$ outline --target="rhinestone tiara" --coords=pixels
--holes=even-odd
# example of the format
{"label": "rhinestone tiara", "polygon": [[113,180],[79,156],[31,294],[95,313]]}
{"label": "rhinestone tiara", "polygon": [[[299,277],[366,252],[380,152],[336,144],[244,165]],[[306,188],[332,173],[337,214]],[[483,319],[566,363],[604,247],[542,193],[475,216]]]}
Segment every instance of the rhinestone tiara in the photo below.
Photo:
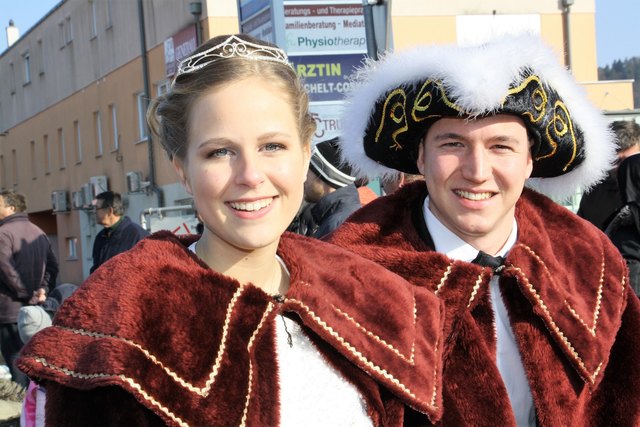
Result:
{"label": "rhinestone tiara", "polygon": [[191,56],[180,62],[177,72],[175,77],[194,72],[208,65],[221,59],[236,57],[244,58],[254,60],[261,60],[281,63],[292,68],[284,51],[280,48],[257,44],[241,39],[235,35],[232,35],[223,42],[204,51]]}

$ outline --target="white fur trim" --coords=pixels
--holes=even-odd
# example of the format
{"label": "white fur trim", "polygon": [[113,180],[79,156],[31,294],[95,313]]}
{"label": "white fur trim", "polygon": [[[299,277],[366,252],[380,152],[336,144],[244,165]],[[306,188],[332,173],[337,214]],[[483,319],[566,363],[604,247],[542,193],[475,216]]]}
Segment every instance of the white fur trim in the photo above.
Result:
{"label": "white fur trim", "polygon": [[533,178],[527,181],[528,186],[557,200],[562,200],[574,194],[579,187],[586,189],[603,179],[615,159],[615,146],[604,116],[589,101],[585,91],[559,63],[553,51],[543,43],[539,37],[523,34],[499,39],[484,45],[462,47],[449,45],[425,46],[397,53],[387,54],[377,62],[370,61],[354,75],[352,90],[347,96],[343,112],[343,129],[340,141],[342,155],[352,168],[354,175],[372,178],[394,175],[396,171],[379,164],[368,157],[364,151],[362,140],[375,103],[380,96],[389,90],[403,84],[409,85],[426,77],[445,80],[446,91],[471,116],[498,110],[510,84],[519,78],[522,68],[529,67],[546,84],[554,88],[563,100],[574,121],[583,130],[585,157],[584,161],[570,172],[559,177],[547,178]]}

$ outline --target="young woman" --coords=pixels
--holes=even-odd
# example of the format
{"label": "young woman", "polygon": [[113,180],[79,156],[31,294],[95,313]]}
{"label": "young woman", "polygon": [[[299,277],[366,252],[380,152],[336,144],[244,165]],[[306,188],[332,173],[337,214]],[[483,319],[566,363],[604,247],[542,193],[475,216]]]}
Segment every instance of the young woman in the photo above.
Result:
{"label": "young woman", "polygon": [[153,102],[148,116],[152,128],[159,137],[185,187],[192,196],[204,227],[202,235],[181,238],[164,231],[154,234],[129,251],[103,264],[59,311],[53,326],[34,336],[21,357],[19,367],[47,388],[47,425],[86,425],[269,426],[402,425],[405,420],[434,416],[440,409],[440,356],[442,324],[440,302],[429,292],[411,285],[377,265],[328,244],[284,232],[301,204],[314,127],[306,94],[282,50],[245,35],[214,37],[181,63],[169,94]]}

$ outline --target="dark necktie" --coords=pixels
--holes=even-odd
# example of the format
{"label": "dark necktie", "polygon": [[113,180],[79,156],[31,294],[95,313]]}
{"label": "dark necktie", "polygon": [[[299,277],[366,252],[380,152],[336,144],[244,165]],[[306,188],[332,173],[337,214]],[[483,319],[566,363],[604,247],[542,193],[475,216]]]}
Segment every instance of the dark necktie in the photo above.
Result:
{"label": "dark necktie", "polygon": [[505,259],[500,256],[495,257],[488,254],[482,251],[480,251],[475,259],[471,261],[472,263],[487,267],[491,267],[494,271],[494,272],[498,272],[498,268],[504,264]]}

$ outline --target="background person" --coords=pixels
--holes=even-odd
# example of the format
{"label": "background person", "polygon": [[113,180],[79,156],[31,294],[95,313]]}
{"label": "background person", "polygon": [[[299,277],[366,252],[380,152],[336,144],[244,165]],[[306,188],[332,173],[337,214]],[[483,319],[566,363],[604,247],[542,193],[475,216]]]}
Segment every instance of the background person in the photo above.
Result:
{"label": "background person", "polygon": [[320,238],[328,234],[336,228],[352,213],[361,207],[360,195],[355,185],[355,179],[351,174],[350,168],[341,161],[337,143],[338,137],[333,139],[317,143],[312,150],[310,164],[304,187],[304,199],[308,204],[301,211],[298,217],[303,224],[299,226],[305,230],[302,234],[312,237]]}
{"label": "background person", "polygon": [[98,233],[94,241],[93,250],[93,265],[90,270],[91,274],[105,262],[116,255],[130,249],[138,242],[150,234],[139,225],[133,222],[129,217],[124,215],[124,205],[120,194],[112,191],[106,191],[97,195],[94,204],[96,219],[97,223],[105,227]]}
{"label": "background person", "polygon": [[[42,305],[31,305],[21,307],[18,316],[18,330],[20,338],[23,344],[27,344],[33,336],[45,328],[52,325],[52,319],[60,305],[78,288],[75,284],[63,283],[55,287],[46,298]],[[20,413],[20,427],[45,427],[45,413],[46,393],[44,388],[33,381],[29,381],[28,386],[23,399],[22,409]]]}
{"label": "background person", "polygon": [[629,268],[629,275],[630,283],[636,294],[640,297],[640,156],[634,155],[623,160],[617,171],[617,180],[623,205],[612,217],[606,227],[605,231],[625,259]]}
{"label": "background person", "polygon": [[384,195],[388,195],[393,193],[404,186],[408,184],[417,180],[421,180],[424,178],[418,174],[410,174],[402,172],[398,172],[397,174],[391,175],[386,177],[385,179],[381,180],[381,187]]}
{"label": "background person", "polygon": [[28,379],[24,374],[15,368],[14,363],[23,345],[18,332],[17,321],[20,308],[25,305],[43,303],[47,292],[55,287],[58,270],[58,263],[46,234],[37,226],[29,221],[25,196],[21,193],[10,190],[0,191],[0,349],[14,381],[26,388]]}
{"label": "background person", "polygon": [[[420,290],[376,264],[327,243],[284,232],[301,204],[315,123],[308,110],[308,96],[282,50],[246,35],[215,36],[180,64],[170,91],[152,104],[147,118],[173,163],[204,224],[203,235],[177,236],[164,230],[145,239],[129,251],[105,263],[58,310],[53,326],[38,333],[24,349],[19,367],[46,384],[46,423],[69,426],[108,425],[278,426],[402,426],[405,412],[434,414],[440,398],[433,395],[433,383],[442,366],[434,362],[442,327],[439,301],[426,290]],[[393,293],[394,311],[381,302]]]}
{"label": "background person", "polygon": [[625,262],[605,234],[539,192],[545,192],[560,200],[595,183],[604,176],[615,156],[615,148],[602,115],[539,37],[510,35],[479,46],[430,46],[391,55],[361,71],[344,110],[342,152],[357,174],[377,176],[402,172],[423,174],[425,182],[415,182],[358,210],[330,236],[330,241],[380,263],[423,289],[430,289],[445,305],[445,338],[439,353],[446,362],[437,386],[442,387],[443,401],[437,420],[418,420],[414,424],[493,426],[640,425],[640,336],[640,303],[629,287]]}
{"label": "background person", "polygon": [[591,188],[586,192],[582,196],[577,214],[585,219],[589,221],[602,230],[604,230],[612,214],[616,212],[623,204],[623,201],[619,189],[617,178],[618,165],[625,159],[630,156],[640,153],[640,126],[634,121],[628,121],[622,120],[610,123],[610,128],[614,135],[616,143],[617,161],[614,167],[610,169],[605,179]]}

